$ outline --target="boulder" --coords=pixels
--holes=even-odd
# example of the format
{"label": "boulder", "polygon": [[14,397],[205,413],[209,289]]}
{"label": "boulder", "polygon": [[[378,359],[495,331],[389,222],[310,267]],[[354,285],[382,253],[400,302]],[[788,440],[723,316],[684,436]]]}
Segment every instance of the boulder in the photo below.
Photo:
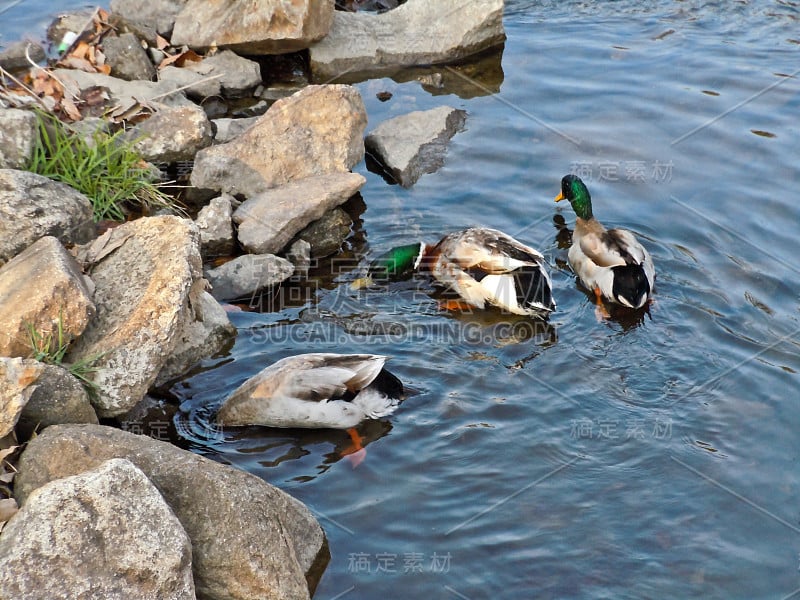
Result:
{"label": "boulder", "polygon": [[310,250],[312,258],[319,258],[328,256],[338,252],[345,240],[350,234],[353,222],[349,214],[342,209],[337,207],[327,212],[319,219],[309,225],[296,235],[300,240],[304,240],[310,244]]}
{"label": "boulder", "polygon": [[239,225],[238,238],[243,247],[252,253],[259,254],[279,252],[305,227],[322,216],[330,210],[344,203],[359,190],[366,180],[362,175],[353,173],[331,173],[331,174],[305,178],[261,193],[244,202],[233,214],[233,221]]}
{"label": "boulder", "polygon": [[154,79],[156,72],[154,67],[139,40],[133,33],[124,33],[115,37],[107,36],[103,41],[103,52],[106,58],[106,62],[111,68],[111,76],[130,81],[141,80],[150,81]]}
{"label": "boulder", "polygon": [[160,35],[168,35],[173,29],[176,17],[186,4],[188,0],[111,0],[110,7],[113,14],[123,17],[127,21],[141,23],[156,30]]}
{"label": "boulder", "polygon": [[366,137],[365,146],[370,155],[383,165],[387,174],[403,187],[410,187],[425,173],[433,173],[443,165],[447,144],[454,134],[463,129],[467,112],[446,106],[442,106],[426,111],[417,111],[396,117],[383,122]]}
{"label": "boulder", "polygon": [[27,171],[0,169],[0,265],[5,262],[44,236],[54,236],[65,244],[85,243],[94,237],[95,229],[92,214],[92,205],[86,196],[66,185]]}
{"label": "boulder", "polygon": [[184,69],[195,73],[204,79],[217,76],[213,81],[217,81],[221,88],[221,93],[227,97],[240,97],[253,90],[262,82],[260,65],[256,62],[239,56],[232,51],[224,50],[197,62],[188,62]]}
{"label": "boulder", "polygon": [[14,43],[8,44],[0,53],[0,66],[7,71],[13,71],[25,69],[29,69],[31,65],[28,58],[35,63],[43,62],[46,58],[46,54],[44,48],[38,43],[26,40],[22,40]]}
{"label": "boulder", "polygon": [[0,538],[0,597],[27,600],[54,598],[122,600],[152,598],[194,600],[195,594],[192,572],[192,550],[190,541],[180,522],[157,489],[139,469],[126,459],[113,459],[98,464],[90,470],[44,484],[28,496],[26,502],[6,525]]}
{"label": "boulder", "polygon": [[90,24],[92,19],[96,12],[96,8],[92,7],[87,7],[70,11],[59,11],[57,15],[48,27],[46,34],[47,40],[56,48],[60,45],[64,37],[67,32],[78,33],[85,27]]}
{"label": "boulder", "polygon": [[178,448],[170,444],[108,427],[89,425],[60,425],[50,427],[30,442],[20,458],[15,486],[16,497],[23,506],[34,490],[50,481],[82,472],[113,458],[126,458],[135,464],[157,487],[182,524],[192,542],[192,560],[198,597],[217,600],[308,599],[308,585],[313,589],[329,557],[324,532],[304,504],[255,476]]}
{"label": "boulder", "polygon": [[224,118],[214,119],[212,123],[215,129],[214,139],[214,143],[219,144],[226,143],[234,139],[243,133],[258,121],[260,117],[249,117],[247,118]]}
{"label": "boulder", "polygon": [[13,358],[0,357],[0,440],[13,431],[25,406],[36,388],[35,384],[44,369],[44,364],[31,359]]}
{"label": "boulder", "polygon": [[96,286],[95,297],[97,316],[69,351],[67,359],[71,361],[94,358],[97,370],[89,377],[99,388],[97,397],[92,399],[99,416],[112,417],[127,411],[143,397],[177,345],[184,321],[192,318],[188,295],[201,275],[201,260],[199,252],[199,233],[191,221],[172,216],[142,218],[112,229],[79,252],[79,257],[91,270],[91,276]]}
{"label": "boulder", "polygon": [[139,124],[127,134],[127,139],[133,142],[134,149],[147,161],[158,163],[168,163],[192,160],[199,150],[210,145],[213,140],[211,124],[202,108],[194,104],[178,107],[160,106],[158,111]]}
{"label": "boulder", "polygon": [[68,343],[82,334],[95,313],[95,306],[89,286],[75,261],[57,239],[48,236],[40,239],[0,268],[0,355],[26,357],[32,353],[30,327],[41,336],[51,337],[53,350],[59,344],[59,328],[63,343]]}
{"label": "boulder", "polygon": [[310,65],[314,81],[333,80],[344,74],[351,79],[356,72],[370,73],[396,69],[403,66],[424,65],[455,61],[499,44],[505,39],[502,20],[504,0],[482,0],[478,2],[464,2],[460,0],[409,0],[392,11],[379,14],[363,12],[336,12],[328,35],[309,49]]}
{"label": "boulder", "polygon": [[201,253],[203,257],[227,256],[233,252],[235,245],[232,221],[232,208],[233,196],[224,194],[216,198],[213,198],[208,205],[202,208],[199,212],[195,222],[200,233]]}
{"label": "boulder", "polygon": [[244,55],[277,54],[297,51],[307,48],[328,33],[334,13],[334,2],[330,0],[295,0],[288,2],[277,0],[253,0],[245,6],[235,0],[218,0],[212,3],[205,0],[189,0],[176,19],[171,42],[175,46],[187,45],[193,49],[206,50],[214,46],[230,49]]}
{"label": "boulder", "polygon": [[354,87],[342,85],[307,86],[288,98],[276,101],[254,125],[233,141],[201,150],[196,156],[191,181],[193,186],[249,197],[267,189],[298,179],[335,172],[347,171],[364,157],[363,136],[367,118],[361,96]]}
{"label": "boulder", "polygon": [[287,260],[271,254],[251,254],[238,257],[215,268],[206,270],[205,275],[211,286],[211,293],[217,300],[232,300],[252,295],[261,290],[280,283],[291,277],[294,271],[293,265]]}
{"label": "boulder", "polygon": [[38,137],[38,128],[36,116],[32,111],[8,108],[10,109],[0,109],[0,169],[24,169],[30,160],[35,142]]}
{"label": "boulder", "polygon": [[208,292],[200,291],[196,299],[191,300],[190,305],[195,317],[184,322],[178,334],[177,344],[159,373],[154,385],[161,386],[185,373],[202,359],[219,353],[228,345],[232,343],[237,331],[228,318],[226,311]]}
{"label": "boulder", "polygon": [[219,77],[214,78],[210,78],[187,68],[181,68],[171,65],[169,65],[159,70],[159,80],[173,84],[183,89],[184,93],[190,98],[199,102],[211,97],[218,96],[221,94],[222,88]]}
{"label": "boulder", "polygon": [[62,366],[46,364],[42,364],[42,370],[35,382],[34,390],[22,411],[16,428],[20,441],[30,438],[32,434],[54,424],[73,423],[98,423],[98,418],[92,406],[87,393],[80,381]]}

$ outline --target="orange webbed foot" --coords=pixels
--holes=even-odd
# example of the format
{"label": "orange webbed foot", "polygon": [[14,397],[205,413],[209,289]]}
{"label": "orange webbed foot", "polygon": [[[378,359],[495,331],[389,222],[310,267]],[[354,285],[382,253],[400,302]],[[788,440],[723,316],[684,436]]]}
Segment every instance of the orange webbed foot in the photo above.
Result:
{"label": "orange webbed foot", "polygon": [[443,300],[438,302],[439,310],[446,311],[468,311],[473,309],[473,306],[466,302],[458,300]]}
{"label": "orange webbed foot", "polygon": [[594,290],[596,304],[595,311],[595,316],[598,322],[602,322],[610,318],[610,314],[604,304],[602,294],[600,290],[599,286],[595,286]]}
{"label": "orange webbed foot", "polygon": [[366,457],[366,450],[363,445],[363,439],[355,428],[346,429],[351,439],[351,444],[342,451],[341,455],[349,460],[353,468],[354,468],[361,464]]}

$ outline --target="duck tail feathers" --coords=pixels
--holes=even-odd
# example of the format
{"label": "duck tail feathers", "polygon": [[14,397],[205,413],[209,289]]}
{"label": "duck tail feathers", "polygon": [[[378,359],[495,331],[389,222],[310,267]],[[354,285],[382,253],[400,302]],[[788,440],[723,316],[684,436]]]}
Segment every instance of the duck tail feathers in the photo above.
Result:
{"label": "duck tail feathers", "polygon": [[619,302],[625,306],[636,309],[641,308],[646,302],[651,290],[649,281],[642,265],[636,264],[631,264],[612,267],[614,273],[612,291],[613,297]]}

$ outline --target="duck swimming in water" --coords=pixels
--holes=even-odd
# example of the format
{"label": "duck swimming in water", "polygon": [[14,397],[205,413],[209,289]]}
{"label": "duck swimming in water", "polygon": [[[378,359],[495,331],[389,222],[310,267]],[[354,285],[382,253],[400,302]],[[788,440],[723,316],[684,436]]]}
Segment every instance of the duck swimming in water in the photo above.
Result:
{"label": "duck swimming in water", "polygon": [[568,255],[570,265],[584,286],[594,292],[600,307],[603,300],[638,310],[647,303],[653,292],[655,277],[654,264],[649,253],[630,231],[618,228],[606,229],[593,215],[591,198],[587,187],[579,177],[570,174],[562,178],[560,194],[555,198],[556,203],[567,198],[576,214],[576,222]]}

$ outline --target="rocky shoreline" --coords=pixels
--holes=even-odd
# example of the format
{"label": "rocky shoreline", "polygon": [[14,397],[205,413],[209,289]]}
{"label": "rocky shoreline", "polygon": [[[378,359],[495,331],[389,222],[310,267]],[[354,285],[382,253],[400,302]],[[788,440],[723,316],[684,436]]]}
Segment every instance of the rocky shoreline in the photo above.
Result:
{"label": "rocky shoreline", "polygon": [[[119,429],[147,400],[149,390],[182,376],[202,359],[226,351],[236,334],[223,305],[303,275],[311,258],[337,254],[353,223],[341,207],[365,185],[364,176],[350,172],[369,153],[389,181],[408,187],[441,166],[448,140],[465,126],[466,112],[446,106],[400,115],[367,131],[368,116],[358,89],[349,84],[378,74],[396,76],[409,67],[460,60],[503,43],[503,0],[477,0],[473,2],[410,0],[384,13],[334,11],[334,0],[258,1],[244,15],[235,2],[111,0],[110,12],[60,16],[48,34],[57,43],[75,36],[54,68],[42,66],[46,54],[40,46],[23,42],[0,51],[0,68],[18,81],[35,80],[34,88],[0,87],[0,596],[18,598],[310,598],[330,556],[324,532],[307,507],[260,479],[166,443]],[[43,107],[67,120],[76,135],[125,126],[125,138],[146,161],[163,167],[191,161],[190,187],[182,197],[189,211],[166,211],[99,228],[93,218],[92,199],[62,183],[25,171],[41,129],[33,109]],[[33,355],[32,336],[59,341],[64,347],[57,364],[46,364]],[[232,117],[238,101],[246,96],[252,116]],[[300,77],[291,65],[303,63],[308,67]]]}

